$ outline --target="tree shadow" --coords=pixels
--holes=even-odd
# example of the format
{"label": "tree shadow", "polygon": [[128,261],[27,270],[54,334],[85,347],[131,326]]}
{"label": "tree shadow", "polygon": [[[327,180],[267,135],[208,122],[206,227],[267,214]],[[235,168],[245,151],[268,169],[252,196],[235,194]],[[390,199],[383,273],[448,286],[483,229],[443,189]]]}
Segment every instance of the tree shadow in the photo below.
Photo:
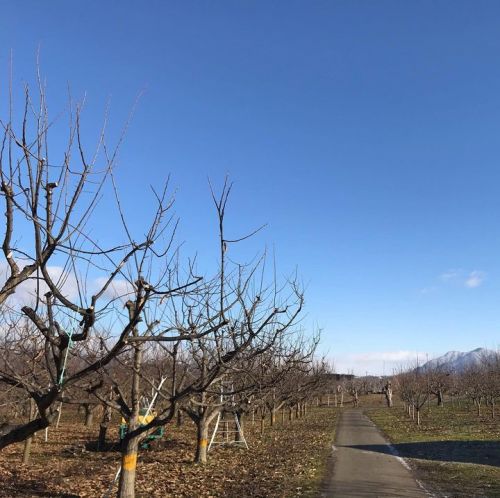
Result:
{"label": "tree shadow", "polygon": [[489,440],[481,441],[465,441],[449,440],[447,441],[429,441],[409,443],[402,443],[390,445],[353,445],[345,446],[350,448],[388,454],[393,454],[397,452],[397,456],[447,462],[470,463],[500,467],[500,441]]}
{"label": "tree shadow", "polygon": [[400,498],[404,496],[420,497],[424,498],[428,496],[424,491],[406,490],[402,490],[401,486],[397,483],[391,483],[389,479],[387,482],[365,480],[359,481],[344,480],[331,483],[326,482],[322,484],[318,492],[318,498],[341,497],[345,498],[349,497],[356,498],[371,498],[375,497],[392,498]]}
{"label": "tree shadow", "polygon": [[99,441],[93,440],[86,443],[85,446],[86,451],[91,452],[103,453],[108,452],[119,452],[121,448],[120,442],[112,441],[108,441],[103,445],[99,445]]}
{"label": "tree shadow", "polygon": [[55,492],[48,489],[45,485],[31,481],[17,481],[15,484],[9,483],[4,484],[2,491],[10,493],[0,496],[8,496],[14,498],[30,497],[65,498],[79,498],[80,495],[62,492]]}

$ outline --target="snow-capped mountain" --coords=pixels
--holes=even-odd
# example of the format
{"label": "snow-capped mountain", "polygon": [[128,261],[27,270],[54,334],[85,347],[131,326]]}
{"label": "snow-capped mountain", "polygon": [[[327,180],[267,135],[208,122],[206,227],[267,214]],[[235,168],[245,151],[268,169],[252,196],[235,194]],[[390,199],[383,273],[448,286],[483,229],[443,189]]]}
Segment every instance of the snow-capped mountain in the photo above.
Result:
{"label": "snow-capped mountain", "polygon": [[460,372],[471,366],[480,365],[485,357],[488,357],[497,354],[495,351],[483,348],[478,348],[468,352],[450,351],[440,357],[430,360],[422,366],[422,370],[437,368],[438,366],[452,372]]}

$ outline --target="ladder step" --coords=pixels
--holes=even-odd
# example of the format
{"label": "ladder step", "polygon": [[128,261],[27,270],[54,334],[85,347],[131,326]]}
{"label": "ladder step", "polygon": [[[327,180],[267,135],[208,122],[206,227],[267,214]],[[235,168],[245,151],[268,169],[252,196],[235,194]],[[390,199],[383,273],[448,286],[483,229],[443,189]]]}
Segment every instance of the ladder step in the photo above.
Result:
{"label": "ladder step", "polygon": [[[249,449],[236,414],[234,413],[234,418],[224,418],[224,415],[220,413],[216,421],[211,440],[208,446],[208,451],[210,451],[211,446],[216,445],[225,446],[236,445],[240,445]],[[238,434],[241,436],[237,439],[233,436]]]}
{"label": "ladder step", "polygon": [[212,445],[218,444],[222,445],[226,445],[230,443],[231,445],[240,444],[245,445],[245,442],[243,441],[214,441],[213,440]]}

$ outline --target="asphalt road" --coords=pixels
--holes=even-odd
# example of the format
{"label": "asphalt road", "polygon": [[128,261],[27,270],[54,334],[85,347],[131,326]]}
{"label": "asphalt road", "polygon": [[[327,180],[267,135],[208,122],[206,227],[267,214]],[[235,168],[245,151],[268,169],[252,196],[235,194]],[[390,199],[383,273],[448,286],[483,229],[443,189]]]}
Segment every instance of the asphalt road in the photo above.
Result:
{"label": "asphalt road", "polygon": [[394,455],[394,451],[373,423],[358,409],[347,409],[342,412],[337,428],[336,437],[331,460],[331,471],[328,477],[324,482],[320,496],[324,498],[329,497],[416,497],[431,497],[417,481],[407,466],[405,461]]}

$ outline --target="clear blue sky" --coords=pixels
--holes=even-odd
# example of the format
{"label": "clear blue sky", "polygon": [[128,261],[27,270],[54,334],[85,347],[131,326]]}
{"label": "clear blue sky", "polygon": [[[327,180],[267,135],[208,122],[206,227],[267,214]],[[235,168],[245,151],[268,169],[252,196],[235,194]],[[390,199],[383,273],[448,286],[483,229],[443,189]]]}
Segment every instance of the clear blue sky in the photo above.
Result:
{"label": "clear blue sky", "polygon": [[496,1],[268,1],[87,1],[3,2],[0,20],[0,90],[4,101],[11,48],[14,55],[14,84],[32,80],[38,44],[54,113],[61,109],[67,81],[75,95],[88,91],[88,129],[100,121],[107,98],[111,96],[113,131],[117,134],[139,91],[145,90],[119,158],[121,191],[140,200],[148,195],[147,185],[160,183],[170,172],[178,193],[177,207],[188,252],[198,250],[208,262],[215,227],[206,180],[209,175],[217,184],[228,172],[235,183],[229,222],[235,236],[266,222],[270,226],[247,245],[249,254],[264,246],[274,248],[283,274],[297,267],[307,285],[307,325],[319,324],[324,331],[322,348],[337,360],[339,368],[378,372],[382,369],[380,361],[406,357],[405,350],[437,355],[451,349],[468,350],[481,346],[496,348],[500,342],[500,3]]}

